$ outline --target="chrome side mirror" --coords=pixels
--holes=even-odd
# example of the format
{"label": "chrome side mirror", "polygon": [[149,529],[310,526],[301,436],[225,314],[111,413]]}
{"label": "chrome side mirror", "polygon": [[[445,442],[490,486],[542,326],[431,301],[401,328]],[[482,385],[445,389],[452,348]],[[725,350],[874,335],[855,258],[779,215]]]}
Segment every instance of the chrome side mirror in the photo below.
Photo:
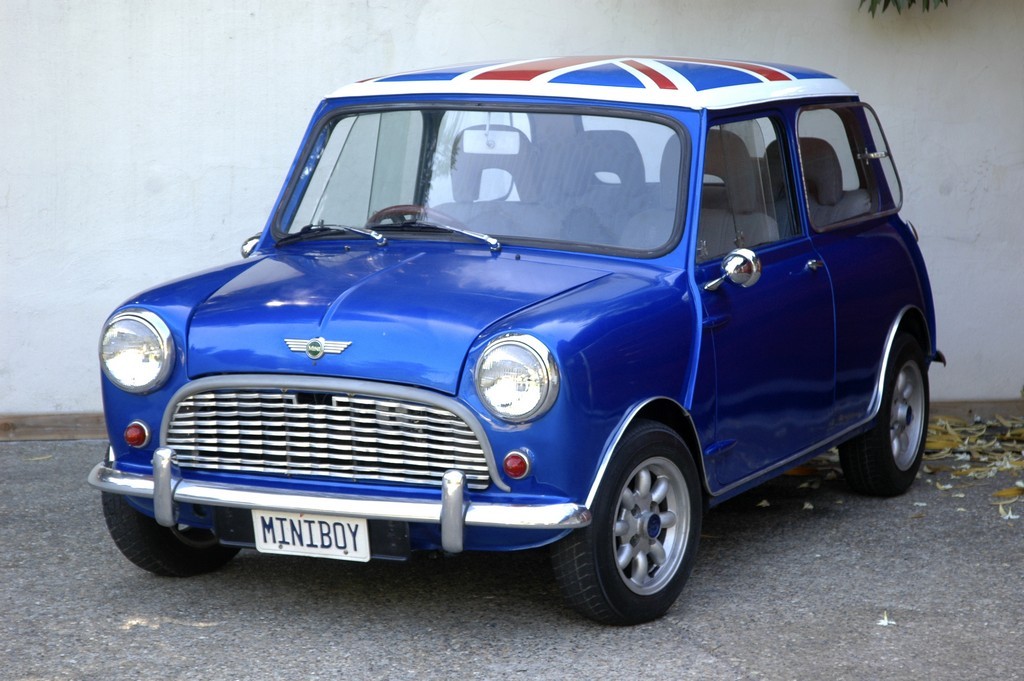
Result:
{"label": "chrome side mirror", "polygon": [[240,251],[243,258],[247,258],[252,254],[260,240],[261,235],[254,235],[245,240],[242,245]]}
{"label": "chrome side mirror", "polygon": [[745,288],[753,286],[759,280],[762,270],[761,262],[757,254],[748,249],[740,248],[729,252],[724,258],[721,264],[722,276],[706,283],[702,288],[706,291],[715,291],[727,280],[737,285]]}

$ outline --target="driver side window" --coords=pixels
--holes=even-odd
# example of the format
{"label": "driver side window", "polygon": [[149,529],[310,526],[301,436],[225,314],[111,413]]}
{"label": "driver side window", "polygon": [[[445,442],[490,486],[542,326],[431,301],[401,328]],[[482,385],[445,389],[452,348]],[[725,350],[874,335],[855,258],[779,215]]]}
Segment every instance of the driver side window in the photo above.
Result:
{"label": "driver side window", "polygon": [[792,204],[778,131],[779,127],[771,118],[764,117],[713,126],[709,131],[705,145],[704,172],[698,232],[697,262],[719,258],[735,248],[752,248],[796,236],[798,228],[793,217]]}

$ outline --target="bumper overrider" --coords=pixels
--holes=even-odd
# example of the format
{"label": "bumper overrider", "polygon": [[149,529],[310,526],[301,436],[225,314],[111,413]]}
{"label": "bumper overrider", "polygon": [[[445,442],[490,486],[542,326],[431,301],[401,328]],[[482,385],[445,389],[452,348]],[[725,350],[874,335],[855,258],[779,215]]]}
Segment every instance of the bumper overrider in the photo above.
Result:
{"label": "bumper overrider", "polygon": [[239,509],[322,514],[365,518],[376,520],[439,524],[442,548],[449,553],[462,552],[465,526],[544,530],[575,529],[591,524],[591,511],[584,506],[568,502],[538,505],[471,502],[465,499],[466,475],[455,468],[444,473],[437,500],[410,500],[357,495],[333,495],[201,482],[181,478],[172,467],[173,449],[165,447],[156,450],[153,456],[153,475],[121,472],[108,460],[94,467],[88,478],[90,484],[103,492],[152,499],[156,523],[173,528],[178,522],[177,504],[191,504]]}

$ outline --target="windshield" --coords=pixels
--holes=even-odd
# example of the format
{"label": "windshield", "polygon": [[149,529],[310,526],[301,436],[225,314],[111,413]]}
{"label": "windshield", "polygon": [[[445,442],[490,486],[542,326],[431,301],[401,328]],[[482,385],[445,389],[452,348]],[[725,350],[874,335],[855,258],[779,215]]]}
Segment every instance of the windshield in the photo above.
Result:
{"label": "windshield", "polygon": [[676,129],[656,120],[587,114],[493,110],[444,110],[430,109],[359,113],[334,119],[319,132],[281,219],[280,229],[290,236],[305,228],[306,235],[358,238],[353,232],[335,228],[370,227],[392,238],[467,238],[497,238],[503,243],[545,241],[554,247],[613,249],[654,252],[673,242],[685,179],[680,176],[689,161],[689,144]]}

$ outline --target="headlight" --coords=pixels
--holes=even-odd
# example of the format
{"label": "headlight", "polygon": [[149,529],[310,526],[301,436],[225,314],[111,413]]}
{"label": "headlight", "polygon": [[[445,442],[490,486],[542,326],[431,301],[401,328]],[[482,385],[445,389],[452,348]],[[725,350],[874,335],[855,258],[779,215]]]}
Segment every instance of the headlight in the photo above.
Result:
{"label": "headlight", "polygon": [[153,391],[163,385],[171,371],[174,358],[173,342],[168,326],[155,314],[143,309],[127,309],[118,313],[107,322],[102,334],[100,348],[101,367],[105,375],[116,385],[123,390],[133,393],[141,394]]}
{"label": "headlight", "polygon": [[551,407],[557,395],[559,378],[556,364],[551,353],[545,345],[535,338],[525,335],[509,334],[493,341],[487,346],[476,365],[475,379],[477,392],[484,405],[496,416],[506,421],[521,422],[539,417]]}

